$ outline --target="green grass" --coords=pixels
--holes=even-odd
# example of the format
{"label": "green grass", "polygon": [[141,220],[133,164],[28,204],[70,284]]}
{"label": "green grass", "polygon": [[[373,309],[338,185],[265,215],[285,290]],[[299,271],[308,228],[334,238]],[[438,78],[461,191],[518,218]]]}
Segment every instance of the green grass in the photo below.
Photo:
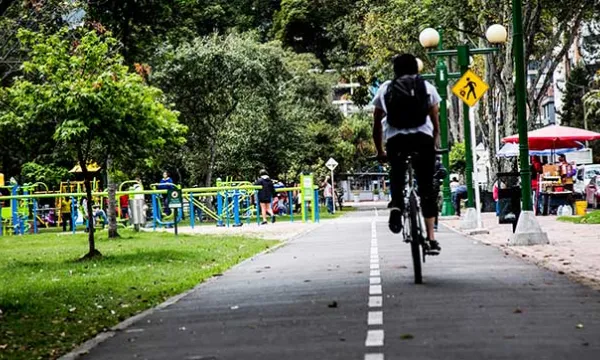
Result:
{"label": "green grass", "polygon": [[583,216],[566,216],[558,217],[558,219],[557,220],[565,222],[569,222],[577,224],[600,224],[600,211],[593,211]]}
{"label": "green grass", "polygon": [[76,261],[87,252],[86,234],[69,235],[49,234],[15,237],[0,237],[0,355],[0,359],[36,359],[56,358],[100,332],[141,311],[156,305],[168,298],[189,289],[213,275],[221,273],[238,262],[276,244],[278,242],[244,237],[204,236],[179,236],[163,233],[138,233],[121,230],[122,239],[106,240],[106,233],[100,233],[97,247],[105,255],[101,259],[83,262]]}

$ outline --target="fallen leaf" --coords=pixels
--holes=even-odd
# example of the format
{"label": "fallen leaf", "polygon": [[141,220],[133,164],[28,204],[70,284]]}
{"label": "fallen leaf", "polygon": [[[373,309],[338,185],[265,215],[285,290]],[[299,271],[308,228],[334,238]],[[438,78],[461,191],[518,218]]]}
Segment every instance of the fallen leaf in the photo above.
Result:
{"label": "fallen leaf", "polygon": [[414,339],[414,336],[411,334],[404,334],[400,336],[400,339],[405,340],[409,340]]}

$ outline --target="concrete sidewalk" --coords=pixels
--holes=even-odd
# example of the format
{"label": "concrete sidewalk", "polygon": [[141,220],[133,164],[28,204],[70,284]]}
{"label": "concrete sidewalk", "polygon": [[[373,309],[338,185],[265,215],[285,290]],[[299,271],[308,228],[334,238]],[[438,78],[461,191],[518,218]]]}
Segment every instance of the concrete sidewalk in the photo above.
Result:
{"label": "concrete sidewalk", "polygon": [[[485,229],[489,230],[489,234],[471,236],[487,244],[502,248],[507,252],[524,258],[539,265],[570,277],[596,289],[600,289],[600,225],[578,224],[557,221],[555,216],[538,216],[537,218],[543,230],[547,232],[550,241],[550,245],[522,246],[517,247],[507,246],[507,242],[512,232],[512,225],[499,225],[494,213],[483,213],[482,217]],[[449,226],[457,231],[460,227],[460,220],[445,220],[441,218],[442,223]]]}

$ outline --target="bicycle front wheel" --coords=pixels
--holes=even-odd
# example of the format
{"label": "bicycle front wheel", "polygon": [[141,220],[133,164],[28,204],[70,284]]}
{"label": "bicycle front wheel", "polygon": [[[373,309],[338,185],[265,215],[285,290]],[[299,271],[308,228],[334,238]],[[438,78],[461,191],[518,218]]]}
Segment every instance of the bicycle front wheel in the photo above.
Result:
{"label": "bicycle front wheel", "polygon": [[415,284],[422,284],[421,243],[421,225],[419,217],[419,209],[416,195],[414,192],[410,194],[409,201],[411,242],[411,251],[413,263]]}

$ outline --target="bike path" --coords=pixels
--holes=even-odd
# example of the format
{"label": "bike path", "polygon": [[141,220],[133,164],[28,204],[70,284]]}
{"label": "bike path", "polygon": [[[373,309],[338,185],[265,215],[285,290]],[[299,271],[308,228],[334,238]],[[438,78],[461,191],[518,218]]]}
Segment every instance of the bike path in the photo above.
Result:
{"label": "bike path", "polygon": [[199,288],[173,305],[154,313],[102,343],[88,354],[85,359],[365,359],[594,359],[600,359],[600,293],[573,283],[563,276],[540,269],[520,259],[506,256],[500,251],[449,231],[438,233],[443,249],[441,257],[428,259],[423,268],[425,285],[414,285],[409,247],[387,231],[386,213],[359,212],[338,220],[323,223],[321,227],[273,252],[258,257],[241,265]]}

